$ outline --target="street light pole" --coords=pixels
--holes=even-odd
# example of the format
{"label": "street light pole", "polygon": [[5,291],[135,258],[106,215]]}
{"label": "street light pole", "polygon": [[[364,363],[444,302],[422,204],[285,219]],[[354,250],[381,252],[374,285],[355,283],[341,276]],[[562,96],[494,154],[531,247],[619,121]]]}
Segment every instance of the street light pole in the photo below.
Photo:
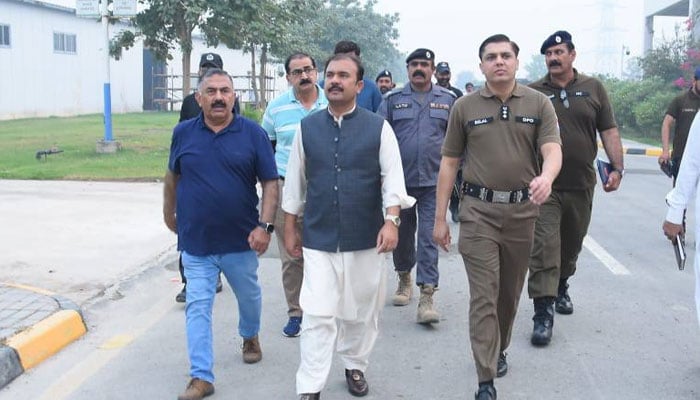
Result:
{"label": "street light pole", "polygon": [[630,55],[630,51],[629,47],[623,44],[621,49],[620,66],[620,79],[622,80],[624,76],[624,60],[625,56],[629,56]]}

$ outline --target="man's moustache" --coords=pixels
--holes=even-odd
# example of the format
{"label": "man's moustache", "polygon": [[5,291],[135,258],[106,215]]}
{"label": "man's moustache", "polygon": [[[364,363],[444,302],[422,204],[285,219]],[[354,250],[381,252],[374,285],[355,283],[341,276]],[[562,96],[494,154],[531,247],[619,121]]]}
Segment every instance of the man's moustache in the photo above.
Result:
{"label": "man's moustache", "polygon": [[302,79],[300,82],[300,84],[304,84],[311,83],[313,82],[309,79]]}
{"label": "man's moustache", "polygon": [[418,70],[414,72],[412,76],[414,77],[419,76],[424,78],[426,77],[424,73],[422,71]]}
{"label": "man's moustache", "polygon": [[343,88],[341,86],[337,85],[332,85],[329,87],[329,91],[335,90],[336,89],[342,92],[343,90]]}
{"label": "man's moustache", "polygon": [[216,101],[212,103],[212,108],[219,107],[226,107],[226,103],[222,101]]}
{"label": "man's moustache", "polygon": [[548,64],[549,67],[557,66],[561,66],[561,63],[557,61],[553,61]]}

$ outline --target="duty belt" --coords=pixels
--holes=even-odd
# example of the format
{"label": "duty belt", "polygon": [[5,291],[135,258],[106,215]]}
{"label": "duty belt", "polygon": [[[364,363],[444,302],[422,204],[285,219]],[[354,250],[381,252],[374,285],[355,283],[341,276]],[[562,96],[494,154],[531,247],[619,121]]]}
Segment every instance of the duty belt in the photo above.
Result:
{"label": "duty belt", "polygon": [[464,182],[462,185],[462,193],[471,197],[473,197],[489,203],[518,203],[523,202],[529,199],[529,192],[528,188],[511,191],[501,191],[489,189],[472,183]]}

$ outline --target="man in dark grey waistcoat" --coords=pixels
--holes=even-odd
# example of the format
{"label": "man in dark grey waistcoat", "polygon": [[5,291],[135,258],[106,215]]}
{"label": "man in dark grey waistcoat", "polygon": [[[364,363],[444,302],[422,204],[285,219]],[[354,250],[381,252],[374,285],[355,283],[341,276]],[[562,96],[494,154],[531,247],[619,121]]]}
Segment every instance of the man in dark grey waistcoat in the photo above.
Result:
{"label": "man in dark grey waistcoat", "polygon": [[[370,354],[378,335],[378,317],[384,302],[386,282],[385,253],[394,250],[398,241],[399,215],[401,208],[411,207],[415,200],[407,195],[398,145],[391,127],[379,116],[356,105],[356,96],[362,90],[364,69],[356,55],[336,54],[325,64],[325,93],[329,103],[328,108],[310,115],[302,120],[293,142],[284,186],[283,205],[286,220],[284,236],[286,249],[294,257],[304,256],[304,275],[299,302],[304,312],[300,343],[301,362],[296,377],[296,390],[301,399],[318,399],[327,379],[335,347],[343,363],[349,392],[357,397],[368,394],[368,386],[364,376]],[[294,221],[303,213],[303,235],[297,230]]]}

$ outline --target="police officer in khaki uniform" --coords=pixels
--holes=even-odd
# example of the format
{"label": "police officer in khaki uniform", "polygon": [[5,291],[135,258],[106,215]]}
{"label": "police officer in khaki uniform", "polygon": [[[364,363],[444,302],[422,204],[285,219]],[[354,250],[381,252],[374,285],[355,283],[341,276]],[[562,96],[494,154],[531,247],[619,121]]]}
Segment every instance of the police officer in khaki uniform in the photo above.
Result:
{"label": "police officer in khaki uniform", "polygon": [[[504,350],[508,347],[518,302],[524,283],[538,208],[548,197],[561,165],[561,145],[555,113],[550,101],[539,92],[516,83],[515,76],[518,66],[518,46],[505,35],[499,34],[487,38],[479,47],[480,68],[486,79],[485,87],[471,95],[460,98],[453,107],[442,152],[438,183],[434,238],[437,244],[447,251],[451,242],[448,225],[445,220],[448,203],[460,160],[464,158],[460,230],[458,246],[466,268],[470,291],[469,331],[479,384],[475,398],[479,400],[497,399],[492,379],[505,375],[507,366]],[[541,168],[538,156],[542,158]]]}
{"label": "police officer in khaki uniform", "polygon": [[599,132],[603,146],[614,169],[603,189],[607,192],[617,190],[624,172],[622,145],[607,92],[600,81],[578,72],[572,65],[577,55],[570,34],[565,31],[557,31],[545,40],[541,48],[549,72],[544,78],[529,85],[548,96],[556,111],[560,127],[563,153],[563,162],[561,172],[553,184],[553,193],[541,208],[535,231],[535,239],[531,256],[528,292],[534,303],[534,325],[531,339],[532,345],[545,346],[550,342],[552,334],[554,310],[561,314],[572,314],[573,306],[568,293],[568,280],[575,272],[577,259],[590,221],[596,174],[593,163],[598,151],[597,142],[597,132]]}
{"label": "police officer in khaki uniform", "polygon": [[[450,91],[431,82],[435,69],[435,54],[429,49],[420,48],[410,53],[406,60],[409,84],[386,95],[377,112],[387,120],[394,130],[399,144],[406,186],[409,195],[417,199],[416,206],[400,211],[399,244],[393,254],[394,265],[399,277],[398,289],[392,299],[394,306],[408,305],[412,292],[411,268],[416,265],[416,283],[421,292],[417,311],[417,322],[423,324],[439,323],[439,315],[434,306],[433,295],[438,286],[439,275],[438,266],[438,250],[432,237],[435,214],[435,192],[440,161],[440,150],[443,143],[449,114],[456,96]],[[418,238],[416,248],[416,229]]]}

